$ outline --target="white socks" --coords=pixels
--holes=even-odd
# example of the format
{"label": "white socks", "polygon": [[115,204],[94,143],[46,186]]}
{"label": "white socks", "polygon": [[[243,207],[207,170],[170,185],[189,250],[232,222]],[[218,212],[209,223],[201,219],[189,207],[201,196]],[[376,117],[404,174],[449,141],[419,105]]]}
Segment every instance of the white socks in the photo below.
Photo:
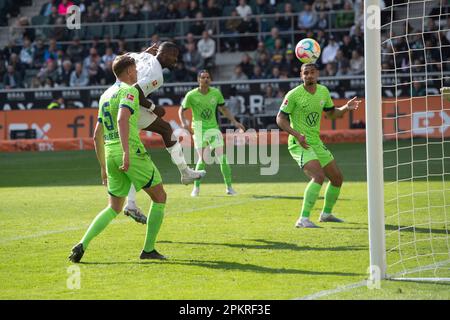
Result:
{"label": "white socks", "polygon": [[165,149],[169,152],[170,156],[171,154],[172,161],[178,168],[181,173],[188,167],[184,157],[183,151],[180,143],[178,141],[176,144],[171,147]]}
{"label": "white socks", "polygon": [[136,190],[133,184],[132,183],[128,194],[127,201],[127,207],[132,208],[136,208]]}

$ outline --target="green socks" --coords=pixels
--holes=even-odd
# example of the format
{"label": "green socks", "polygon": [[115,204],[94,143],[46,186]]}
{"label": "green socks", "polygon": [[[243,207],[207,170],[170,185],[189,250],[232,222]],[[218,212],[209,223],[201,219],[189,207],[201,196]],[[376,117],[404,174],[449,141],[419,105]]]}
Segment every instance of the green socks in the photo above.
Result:
{"label": "green socks", "polygon": [[98,214],[89,227],[81,241],[83,245],[84,250],[86,250],[91,240],[103,231],[109,224],[118,214],[109,206]]}
{"label": "green socks", "polygon": [[147,223],[147,231],[144,246],[144,251],[148,253],[154,250],[155,242],[163,220],[164,213],[165,203],[158,203],[152,202],[149,213]]}
{"label": "green socks", "polygon": [[227,161],[227,158],[225,154],[223,154],[219,157],[220,161],[220,167],[224,180],[225,183],[227,187],[231,187],[232,181],[231,173],[231,169]]}
{"label": "green socks", "polygon": [[[224,181],[227,187],[231,187],[232,183],[231,169],[227,161],[227,157],[224,153],[223,155],[219,156],[220,164],[220,169],[224,179]],[[199,161],[196,166],[195,170],[204,170],[206,166],[204,161]],[[195,187],[199,187],[200,185],[200,178],[199,180],[195,180],[194,183]]]}
{"label": "green socks", "polygon": [[306,218],[310,216],[310,213],[319,195],[322,185],[314,182],[310,181],[307,186],[304,192],[304,198],[302,206],[301,215],[301,217]]}
{"label": "green socks", "polygon": [[330,214],[332,213],[332,210],[338,198],[340,191],[341,187],[337,187],[333,186],[329,181],[325,194],[325,199],[324,204],[323,213]]}
{"label": "green socks", "polygon": [[[206,163],[202,161],[198,161],[196,166],[195,170],[204,170],[206,166],[205,164]],[[202,179],[198,179],[194,181],[194,186],[198,188],[200,185],[200,180]]]}

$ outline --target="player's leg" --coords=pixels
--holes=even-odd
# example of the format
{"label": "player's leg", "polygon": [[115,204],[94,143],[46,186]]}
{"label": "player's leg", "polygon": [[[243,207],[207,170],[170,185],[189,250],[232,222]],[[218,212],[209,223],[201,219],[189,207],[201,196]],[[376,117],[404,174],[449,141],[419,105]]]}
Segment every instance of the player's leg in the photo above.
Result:
{"label": "player's leg", "polygon": [[[198,156],[198,160],[196,166],[196,170],[199,171],[204,171],[206,167],[206,165],[204,159],[204,155],[208,147],[210,146],[202,147],[202,145],[206,145],[201,142],[197,141],[196,140],[194,135],[194,146]],[[199,195],[200,189],[201,180],[195,180],[194,182],[194,186],[192,191],[191,194],[192,197],[195,197]]]}
{"label": "player's leg", "polygon": [[311,179],[304,192],[300,216],[295,225],[297,227],[304,227],[313,228],[317,226],[309,220],[311,212],[319,195],[325,176],[316,154],[311,146],[307,149],[303,148],[294,141],[289,143],[289,147],[288,150],[293,158],[303,170],[306,175]]}
{"label": "player's leg", "polygon": [[69,258],[72,262],[79,262],[92,239],[99,235],[122,210],[125,198],[126,195],[130,187],[131,182],[125,174],[119,170],[119,165],[123,158],[120,156],[107,156],[106,161],[108,180],[109,205],[98,214],[92,222],[80,242],[76,246],[72,248],[72,252]]}
{"label": "player's leg", "polygon": [[140,256],[141,259],[167,259],[157,251],[156,252],[155,245],[156,239],[160,229],[163,220],[164,214],[165,205],[167,196],[162,183],[158,183],[158,184],[149,188],[142,189],[151,197],[152,201],[149,212],[148,219],[146,236],[143,250]]}
{"label": "player's leg", "polygon": [[130,217],[137,222],[142,224],[146,224],[147,217],[143,214],[142,210],[137,206],[136,201],[136,195],[137,193],[135,188],[133,184],[132,183],[127,197],[127,203],[124,209],[124,213],[125,215]]}
{"label": "player's leg", "polygon": [[200,179],[207,173],[203,170],[192,170],[187,164],[183,152],[181,144],[177,141],[173,133],[173,129],[171,127],[169,123],[158,117],[156,117],[149,126],[145,127],[143,130],[147,131],[151,131],[160,134],[163,139],[165,145],[167,150],[171,156],[173,162],[179,170],[181,175],[181,180],[183,184],[188,184],[195,180]]}
{"label": "player's leg", "polygon": [[[215,156],[219,161],[220,165],[220,169],[226,186],[226,194],[231,195],[237,195],[236,191],[232,188],[232,179],[231,168],[229,164],[228,165],[227,157],[223,150],[223,143],[222,141],[222,145],[219,146],[214,148]],[[222,137],[219,138],[223,141]]]}
{"label": "player's leg", "polygon": [[343,222],[343,220],[337,218],[332,214],[334,206],[339,196],[341,188],[343,181],[343,176],[335,160],[333,160],[323,168],[325,174],[330,181],[327,186],[325,193],[325,197],[324,206],[319,221],[324,222]]}

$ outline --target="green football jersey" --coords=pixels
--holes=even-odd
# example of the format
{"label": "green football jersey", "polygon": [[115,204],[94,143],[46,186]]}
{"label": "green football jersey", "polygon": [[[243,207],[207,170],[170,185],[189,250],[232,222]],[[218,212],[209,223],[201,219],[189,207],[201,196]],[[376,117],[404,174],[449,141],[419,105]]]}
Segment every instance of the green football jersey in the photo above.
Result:
{"label": "green football jersey", "polygon": [[224,98],[220,90],[211,86],[207,94],[203,94],[199,91],[199,87],[188,92],[183,100],[182,105],[183,109],[192,109],[193,118],[192,125],[192,130],[199,130],[200,126],[201,126],[203,132],[206,130],[219,127],[217,120],[216,114],[217,106],[221,106],[225,103]]}
{"label": "green football jersey", "polygon": [[131,114],[129,121],[129,149],[130,153],[145,153],[146,150],[139,137],[138,121],[140,109],[139,108],[139,94],[137,89],[122,82],[121,84],[116,83],[105,91],[100,98],[99,107],[98,120],[103,126],[104,133],[105,151],[106,155],[111,154],[117,154],[123,152],[122,146],[120,140],[118,128],[118,116],[119,108],[127,108],[130,110]]}
{"label": "green football jersey", "polygon": [[[287,93],[280,108],[281,111],[289,115],[291,127],[305,136],[308,144],[320,143],[320,130],[321,116],[323,111],[329,109],[333,109],[334,105],[329,92],[325,86],[318,84],[317,85],[316,93],[312,94],[307,91],[302,84],[291,90]],[[289,140],[293,141],[294,137],[290,135]]]}

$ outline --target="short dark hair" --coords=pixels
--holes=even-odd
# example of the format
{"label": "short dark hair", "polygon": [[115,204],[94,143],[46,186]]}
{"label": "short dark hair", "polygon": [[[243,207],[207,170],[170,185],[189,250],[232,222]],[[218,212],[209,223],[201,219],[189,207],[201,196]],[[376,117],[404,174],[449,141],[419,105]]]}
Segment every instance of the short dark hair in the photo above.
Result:
{"label": "short dark hair", "polygon": [[305,63],[301,66],[301,70],[302,72],[305,68],[309,67],[312,67],[316,69],[317,70],[318,68],[316,64],[311,62],[309,63]]}
{"label": "short dark hair", "polygon": [[165,41],[166,42],[162,42],[159,47],[161,51],[162,50],[175,50],[179,51],[179,50],[178,46],[174,43],[173,42]]}
{"label": "short dark hair", "polygon": [[208,73],[209,76],[211,77],[211,76],[210,72],[206,69],[201,69],[203,70],[198,71],[197,76],[198,79],[200,77],[202,73]]}
{"label": "short dark hair", "polygon": [[135,59],[128,54],[122,54],[124,55],[120,55],[115,58],[112,65],[112,69],[116,77],[118,77],[130,66],[135,64]]}

